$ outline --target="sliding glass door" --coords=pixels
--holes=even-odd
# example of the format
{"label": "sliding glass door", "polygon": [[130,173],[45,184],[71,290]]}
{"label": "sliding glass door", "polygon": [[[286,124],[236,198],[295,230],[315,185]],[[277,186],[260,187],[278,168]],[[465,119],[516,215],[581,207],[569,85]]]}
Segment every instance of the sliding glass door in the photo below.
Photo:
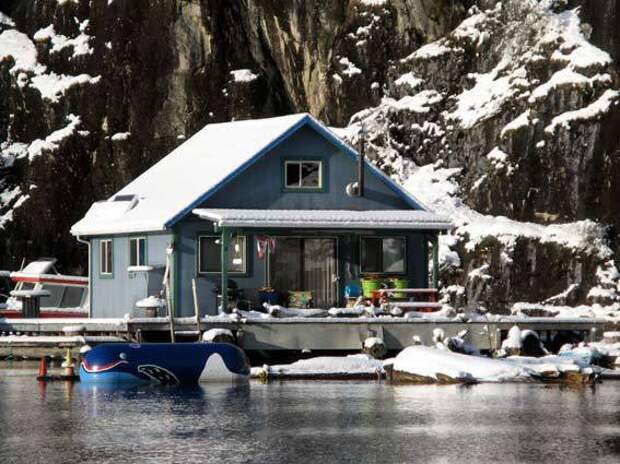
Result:
{"label": "sliding glass door", "polygon": [[338,304],[337,275],[337,243],[335,238],[276,237],[276,245],[269,258],[269,282],[272,287],[284,294],[291,291],[307,291],[311,292],[314,307],[328,308]]}

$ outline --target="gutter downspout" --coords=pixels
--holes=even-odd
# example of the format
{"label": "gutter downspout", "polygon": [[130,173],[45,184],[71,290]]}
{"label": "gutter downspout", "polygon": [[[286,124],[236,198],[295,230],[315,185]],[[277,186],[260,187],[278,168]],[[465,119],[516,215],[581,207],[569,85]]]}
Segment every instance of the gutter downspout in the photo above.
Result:
{"label": "gutter downspout", "polygon": [[93,275],[91,267],[92,267],[91,250],[91,244],[90,240],[84,240],[78,235],[75,239],[80,243],[88,245],[88,318],[92,318],[92,293],[91,289],[92,275]]}

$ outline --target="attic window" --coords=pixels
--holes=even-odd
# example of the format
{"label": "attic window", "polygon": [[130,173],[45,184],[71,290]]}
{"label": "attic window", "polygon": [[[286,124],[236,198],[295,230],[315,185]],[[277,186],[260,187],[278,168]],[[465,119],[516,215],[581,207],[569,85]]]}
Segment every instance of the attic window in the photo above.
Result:
{"label": "attic window", "polygon": [[319,190],[323,189],[323,162],[319,160],[286,160],[284,163],[284,185],[286,189]]}

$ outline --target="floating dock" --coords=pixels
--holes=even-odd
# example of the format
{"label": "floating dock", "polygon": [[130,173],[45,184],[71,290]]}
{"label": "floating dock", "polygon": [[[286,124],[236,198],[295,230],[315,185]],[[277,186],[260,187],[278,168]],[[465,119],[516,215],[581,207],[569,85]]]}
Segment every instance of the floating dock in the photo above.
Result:
{"label": "floating dock", "polygon": [[[400,350],[411,344],[414,336],[418,337],[423,344],[431,344],[434,329],[441,328],[448,337],[467,330],[469,340],[482,350],[494,350],[499,348],[506,333],[513,325],[536,331],[545,342],[562,333],[572,336],[578,335],[582,340],[599,341],[605,332],[619,330],[620,322],[606,319],[572,319],[530,318],[524,319],[506,316],[495,321],[465,321],[423,319],[389,318],[277,318],[234,320],[224,317],[207,317],[200,319],[199,327],[195,318],[175,318],[174,331],[178,341],[196,341],[201,333],[214,328],[228,329],[232,332],[239,347],[248,352],[319,351],[359,351],[368,337],[379,337],[383,339],[387,350]],[[61,352],[63,348],[118,342],[141,342],[170,340],[171,322],[166,318],[102,319],[73,319],[0,319],[0,357],[12,356],[39,357],[41,353],[50,354],[50,348]]]}

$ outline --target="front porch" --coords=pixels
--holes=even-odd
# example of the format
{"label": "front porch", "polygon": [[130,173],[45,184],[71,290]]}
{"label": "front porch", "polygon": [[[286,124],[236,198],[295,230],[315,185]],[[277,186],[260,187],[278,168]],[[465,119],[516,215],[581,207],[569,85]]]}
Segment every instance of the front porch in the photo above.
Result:
{"label": "front porch", "polygon": [[[235,307],[246,310],[264,310],[263,305],[279,305],[291,308],[344,308],[363,304],[378,305],[377,297],[408,299],[412,298],[433,300],[433,290],[438,286],[438,252],[437,239],[439,231],[446,228],[443,218],[424,211],[324,211],[197,209],[193,214],[213,225],[214,234],[198,236],[197,287],[209,287],[211,291],[199,293],[211,301],[193,301],[209,314],[226,312]],[[387,286],[402,289],[425,289],[425,291],[403,291],[380,295],[376,291]]]}

